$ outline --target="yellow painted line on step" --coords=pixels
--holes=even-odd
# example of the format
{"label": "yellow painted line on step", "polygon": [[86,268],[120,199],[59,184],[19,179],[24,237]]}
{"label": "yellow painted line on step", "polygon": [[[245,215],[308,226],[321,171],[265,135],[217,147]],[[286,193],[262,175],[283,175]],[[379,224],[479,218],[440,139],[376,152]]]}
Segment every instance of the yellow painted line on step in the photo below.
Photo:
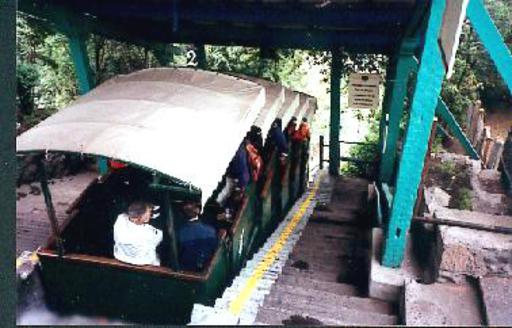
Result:
{"label": "yellow painted line on step", "polygon": [[273,245],[270,250],[268,250],[263,259],[257,266],[243,288],[234,300],[230,302],[229,311],[234,315],[239,315],[242,310],[245,303],[250,297],[256,288],[257,284],[264,274],[270,267],[288,240],[294,229],[302,217],[305,213],[317,191],[319,186],[320,177],[318,177],[314,185],[309,192],[307,197],[302,203],[299,208],[294,214],[291,220],[283,230],[278,239]]}

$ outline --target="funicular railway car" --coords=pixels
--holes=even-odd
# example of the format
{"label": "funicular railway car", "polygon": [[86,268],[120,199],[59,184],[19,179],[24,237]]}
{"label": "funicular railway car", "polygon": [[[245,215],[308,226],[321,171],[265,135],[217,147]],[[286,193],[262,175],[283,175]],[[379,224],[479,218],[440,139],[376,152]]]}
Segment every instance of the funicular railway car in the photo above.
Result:
{"label": "funicular railway car", "polygon": [[[88,313],[139,322],[156,323],[188,323],[193,303],[212,304],[249,257],[268,236],[283,217],[291,203],[301,192],[289,192],[290,166],[307,170],[307,156],[296,157],[300,163],[291,163],[291,157],[284,159],[278,155],[270,130],[277,125],[282,132],[280,121],[287,123],[296,112],[310,120],[316,108],[314,100],[308,95],[302,103],[299,94],[274,83],[253,78],[235,77],[217,73],[186,68],[157,68],[115,77],[100,86],[17,138],[17,154],[40,155],[41,181],[50,219],[52,219],[52,202],[44,171],[44,153],[68,153],[122,163],[121,168],[112,169],[95,180],[68,209],[69,216],[59,228],[53,219],[54,232],[45,246],[39,249],[40,271],[48,305],[57,311]],[[262,133],[265,169],[259,180],[249,182],[227,234],[219,235],[220,241],[213,256],[201,272],[180,269],[176,232],[185,220],[179,210],[180,202],[194,199],[202,205],[203,215],[225,184],[227,168],[248,132],[259,129]],[[119,261],[113,255],[113,226],[117,217],[132,201],[143,198],[160,207],[160,217],[150,223],[163,231],[163,240],[158,250],[162,265],[133,265]],[[305,179],[307,172],[301,172],[294,179]]]}

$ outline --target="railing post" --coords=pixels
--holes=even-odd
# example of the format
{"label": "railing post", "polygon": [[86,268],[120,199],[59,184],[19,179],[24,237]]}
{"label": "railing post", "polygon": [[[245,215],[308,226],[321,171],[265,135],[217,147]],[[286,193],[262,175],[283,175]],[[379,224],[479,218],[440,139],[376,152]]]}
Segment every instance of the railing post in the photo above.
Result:
{"label": "railing post", "polygon": [[329,149],[329,173],[336,176],[339,175],[340,163],[340,145],[338,141],[340,132],[340,82],[343,64],[342,65],[341,51],[336,48],[331,51],[332,56],[331,67],[331,72],[330,91],[331,95],[330,100],[330,126]]}
{"label": "railing post", "polygon": [[320,140],[319,147],[320,147],[319,152],[319,156],[320,158],[319,167],[321,171],[323,169],[324,155],[324,136],[322,135],[319,136]]}

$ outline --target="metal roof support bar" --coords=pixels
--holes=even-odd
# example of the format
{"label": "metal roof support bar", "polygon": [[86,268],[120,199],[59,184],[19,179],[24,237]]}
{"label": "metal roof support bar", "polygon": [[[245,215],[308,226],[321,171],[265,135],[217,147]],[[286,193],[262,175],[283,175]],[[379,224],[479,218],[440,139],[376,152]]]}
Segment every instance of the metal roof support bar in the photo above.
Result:
{"label": "metal roof support bar", "polygon": [[407,238],[407,232],[410,226],[421,177],[431,129],[443,79],[446,72],[442,59],[438,42],[438,38],[441,28],[446,0],[433,0],[430,10],[424,44],[414,92],[411,105],[410,116],[405,136],[403,151],[400,159],[396,182],[396,191],[392,205],[389,223],[386,232],[382,260],[382,264],[387,267],[399,267],[403,259]]}
{"label": "metal roof support bar", "polygon": [[512,95],[512,56],[510,51],[506,45],[499,31],[493,22],[482,0],[470,0],[467,9],[467,15],[479,38],[485,47],[494,63],[498,71],[507,85],[510,92]]}
{"label": "metal roof support bar", "polygon": [[438,103],[436,109],[436,113],[448,126],[451,131],[459,141],[467,153],[471,158],[476,160],[480,159],[477,152],[462,130],[461,126],[457,122],[455,118],[441,98],[439,98]]}
{"label": "metal roof support bar", "polygon": [[338,141],[340,132],[340,83],[342,66],[341,55],[341,51],[336,48],[331,50],[331,66],[330,89],[331,96],[330,99],[331,104],[330,109],[330,128],[329,151],[329,173],[332,175],[339,175],[340,165],[340,145]]}
{"label": "metal roof support bar", "polygon": [[44,157],[40,156],[37,160],[38,170],[42,193],[43,193],[48,216],[50,223],[52,231],[53,236],[56,242],[57,247],[59,256],[63,256],[64,250],[63,243],[60,234],[56,213],[53,204],[50,190],[48,185],[48,181],[47,174],[45,166]]}
{"label": "metal roof support bar", "polygon": [[384,140],[382,140],[382,153],[380,163],[380,168],[379,173],[381,182],[390,183],[392,179],[395,165],[397,143],[399,138],[400,126],[400,121],[402,117],[404,109],[404,102],[407,95],[407,87],[410,74],[417,69],[417,61],[414,55],[418,42],[416,38],[412,39],[405,39],[402,44],[396,60],[396,68],[388,79],[388,87],[389,89],[388,96],[385,101],[384,106],[388,108],[385,112],[389,113],[387,133]]}

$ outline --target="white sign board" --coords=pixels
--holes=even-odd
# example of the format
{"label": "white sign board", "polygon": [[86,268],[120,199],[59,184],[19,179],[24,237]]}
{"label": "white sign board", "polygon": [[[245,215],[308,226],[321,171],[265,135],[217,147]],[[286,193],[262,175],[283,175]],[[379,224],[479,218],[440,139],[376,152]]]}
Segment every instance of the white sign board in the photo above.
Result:
{"label": "white sign board", "polygon": [[459,41],[462,30],[462,26],[466,15],[466,11],[469,1],[470,0],[448,0],[446,4],[441,30],[439,37],[439,41],[444,61],[447,71],[447,78],[449,79],[453,72],[453,68],[455,61],[455,56],[459,45]]}
{"label": "white sign board", "polygon": [[380,74],[374,74],[354,73],[349,76],[349,84],[348,89],[349,97],[348,106],[351,108],[377,108],[379,105],[379,87],[381,80]]}

